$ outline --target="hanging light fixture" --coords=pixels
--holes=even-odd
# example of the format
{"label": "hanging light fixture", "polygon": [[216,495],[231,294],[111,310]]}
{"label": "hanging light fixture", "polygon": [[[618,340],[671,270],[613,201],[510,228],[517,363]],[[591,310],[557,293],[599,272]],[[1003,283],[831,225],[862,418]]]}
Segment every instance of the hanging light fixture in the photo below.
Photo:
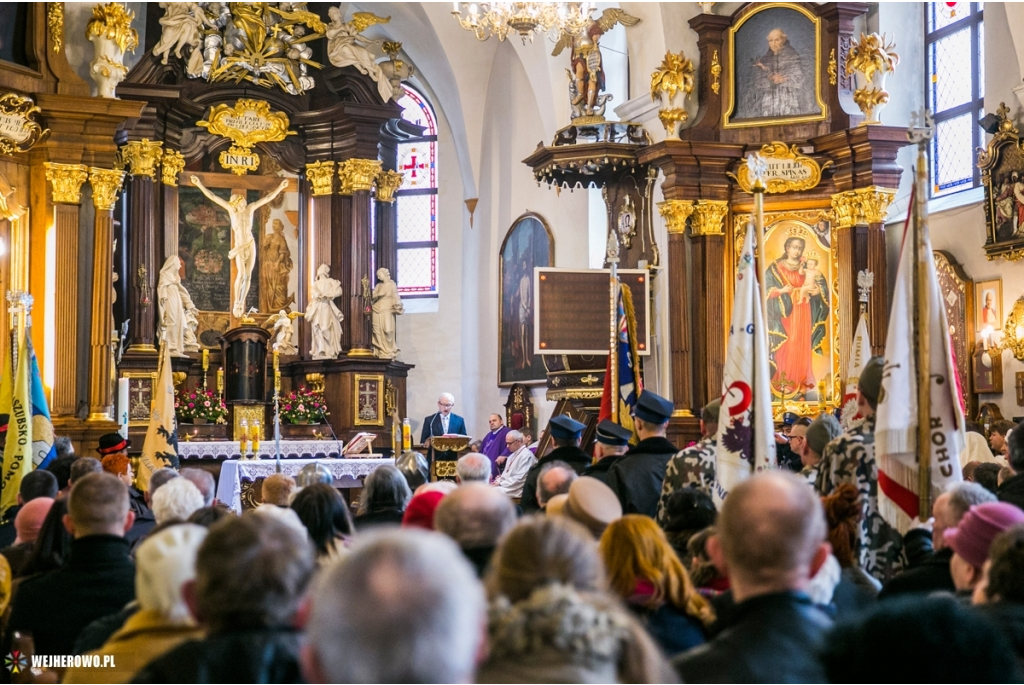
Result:
{"label": "hanging light fixture", "polygon": [[538,34],[547,34],[552,41],[556,41],[564,34],[581,35],[592,22],[591,15],[597,4],[593,2],[455,2],[452,13],[464,29],[473,31],[478,40],[485,41],[493,35],[503,42],[513,32],[519,35],[524,44]]}

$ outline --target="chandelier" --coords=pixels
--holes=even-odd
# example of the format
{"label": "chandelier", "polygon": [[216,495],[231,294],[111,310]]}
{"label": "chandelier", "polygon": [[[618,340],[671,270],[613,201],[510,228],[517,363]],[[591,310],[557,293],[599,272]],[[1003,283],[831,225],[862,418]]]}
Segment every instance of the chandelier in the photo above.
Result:
{"label": "chandelier", "polygon": [[454,2],[453,14],[464,29],[473,31],[477,39],[483,41],[494,35],[502,42],[513,32],[517,33],[525,44],[528,38],[531,42],[535,34],[547,34],[552,41],[557,41],[564,34],[581,35],[592,22],[591,15],[597,4],[593,2]]}

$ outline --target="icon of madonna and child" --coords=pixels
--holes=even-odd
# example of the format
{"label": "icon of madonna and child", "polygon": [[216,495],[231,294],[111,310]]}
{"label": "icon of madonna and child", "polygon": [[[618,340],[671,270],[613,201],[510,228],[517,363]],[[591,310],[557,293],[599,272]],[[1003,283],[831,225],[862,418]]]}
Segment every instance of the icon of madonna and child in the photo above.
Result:
{"label": "icon of madonna and child", "polygon": [[[831,352],[828,333],[830,327],[830,293],[825,274],[829,273],[829,255],[827,246],[818,246],[820,252],[810,248],[815,242],[810,231],[786,222],[789,226],[783,234],[782,255],[769,263],[766,272],[767,311],[773,395],[784,401],[819,401],[819,380],[831,381]],[[772,247],[780,242],[769,237],[766,243],[767,254],[772,255]]]}

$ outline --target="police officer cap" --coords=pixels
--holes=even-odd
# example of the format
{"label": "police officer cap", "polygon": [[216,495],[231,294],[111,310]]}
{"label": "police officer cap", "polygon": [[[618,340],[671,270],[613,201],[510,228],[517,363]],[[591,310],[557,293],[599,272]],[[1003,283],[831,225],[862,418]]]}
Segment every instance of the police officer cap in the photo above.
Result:
{"label": "police officer cap", "polygon": [[793,412],[785,412],[782,417],[782,424],[786,426],[792,426],[798,418],[797,414]]}
{"label": "police officer cap", "polygon": [[618,446],[627,445],[632,435],[631,431],[616,423],[608,419],[604,419],[597,425],[596,437],[597,441],[607,445]]}
{"label": "police officer cap", "polygon": [[674,404],[656,394],[650,391],[644,390],[640,395],[634,409],[634,416],[649,423],[660,424],[667,422],[670,418],[674,409]]}
{"label": "police officer cap", "polygon": [[585,425],[577,421],[566,415],[559,415],[552,418],[549,425],[552,437],[557,439],[570,440],[580,437]]}
{"label": "police officer cap", "polygon": [[858,388],[861,393],[871,402],[877,402],[881,389],[882,374],[884,366],[884,358],[880,356],[870,358],[860,376]]}

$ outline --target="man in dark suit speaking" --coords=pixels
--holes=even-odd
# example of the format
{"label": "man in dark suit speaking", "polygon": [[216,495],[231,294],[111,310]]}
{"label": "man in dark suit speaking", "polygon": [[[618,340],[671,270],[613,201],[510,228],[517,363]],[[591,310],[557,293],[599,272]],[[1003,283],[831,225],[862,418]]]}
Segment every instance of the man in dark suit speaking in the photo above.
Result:
{"label": "man in dark suit speaking", "polygon": [[454,397],[449,393],[443,393],[438,400],[438,412],[425,418],[420,438],[421,444],[428,448],[428,460],[432,457],[437,460],[457,460],[457,453],[449,451],[439,451],[435,453],[430,444],[431,438],[448,434],[467,435],[465,423],[462,417],[451,412],[454,405]]}

